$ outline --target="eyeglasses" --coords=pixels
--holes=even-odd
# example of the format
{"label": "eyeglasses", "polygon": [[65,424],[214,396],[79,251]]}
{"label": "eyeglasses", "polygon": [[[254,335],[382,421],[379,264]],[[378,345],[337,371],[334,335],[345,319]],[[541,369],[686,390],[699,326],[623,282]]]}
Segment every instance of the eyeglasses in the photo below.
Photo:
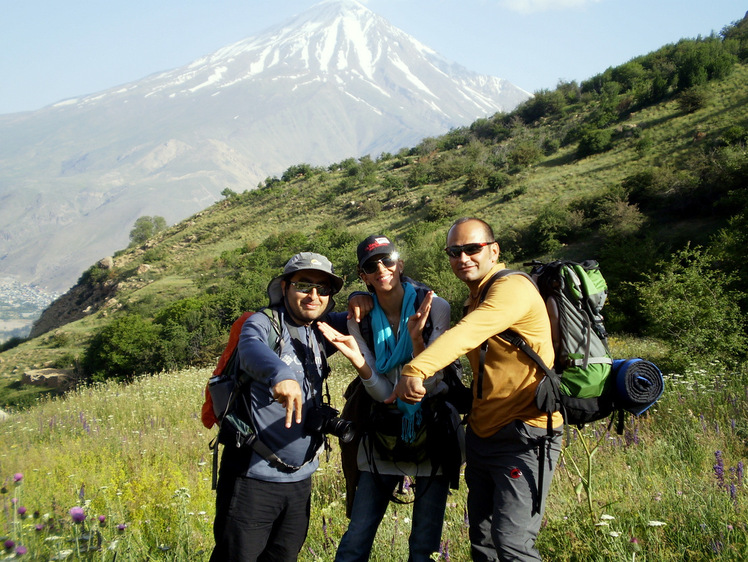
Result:
{"label": "eyeglasses", "polygon": [[484,247],[492,244],[496,242],[483,242],[481,243],[474,243],[462,245],[455,245],[446,247],[445,250],[449,257],[458,258],[463,253],[469,256],[475,255],[481,252]]}
{"label": "eyeglasses", "polygon": [[308,294],[312,292],[312,290],[316,289],[318,296],[329,296],[333,293],[333,289],[327,285],[323,285],[309,282],[297,281],[291,281],[289,284],[295,287],[296,291],[304,294]]}
{"label": "eyeglasses", "polygon": [[371,260],[366,262],[361,266],[361,270],[366,274],[370,274],[374,273],[378,271],[378,266],[380,263],[387,269],[391,268],[396,265],[397,259],[390,255],[377,260]]}

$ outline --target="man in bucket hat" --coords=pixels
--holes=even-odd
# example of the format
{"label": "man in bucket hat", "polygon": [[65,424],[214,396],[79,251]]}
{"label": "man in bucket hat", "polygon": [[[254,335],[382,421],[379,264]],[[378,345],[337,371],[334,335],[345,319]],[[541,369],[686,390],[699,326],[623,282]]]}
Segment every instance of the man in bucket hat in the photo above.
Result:
{"label": "man in bucket hat", "polygon": [[238,347],[240,366],[249,376],[250,382],[243,392],[258,439],[276,455],[278,462],[271,462],[249,446],[224,448],[218,479],[214,528],[216,544],[211,561],[296,560],[307,534],[310,512],[311,476],[318,466],[318,455],[325,439],[316,420],[323,409],[323,381],[328,372],[327,354],[336,351],[317,330],[316,322],[322,318],[346,333],[346,313],[331,313],[334,303],[332,297],[343,287],[343,280],[334,273],[332,265],[326,256],[303,251],[286,262],[283,273],[270,282],[267,290],[270,301],[269,312],[252,314],[243,325]]}

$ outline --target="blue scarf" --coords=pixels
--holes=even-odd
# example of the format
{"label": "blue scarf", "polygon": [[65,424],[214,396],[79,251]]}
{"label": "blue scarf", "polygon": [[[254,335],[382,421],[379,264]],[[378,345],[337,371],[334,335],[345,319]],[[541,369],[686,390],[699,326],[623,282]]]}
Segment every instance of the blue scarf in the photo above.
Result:
{"label": "blue scarf", "polygon": [[[412,357],[413,352],[412,343],[407,327],[408,318],[415,313],[416,290],[408,283],[403,283],[404,294],[398,333],[400,337],[396,337],[382,308],[378,301],[377,296],[373,295],[374,309],[370,312],[374,339],[377,372],[385,373],[394,368],[406,364]],[[411,443],[415,438],[415,431],[420,425],[422,420],[421,403],[409,404],[397,399],[396,403],[399,410],[403,413],[402,430],[401,436],[404,442]]]}

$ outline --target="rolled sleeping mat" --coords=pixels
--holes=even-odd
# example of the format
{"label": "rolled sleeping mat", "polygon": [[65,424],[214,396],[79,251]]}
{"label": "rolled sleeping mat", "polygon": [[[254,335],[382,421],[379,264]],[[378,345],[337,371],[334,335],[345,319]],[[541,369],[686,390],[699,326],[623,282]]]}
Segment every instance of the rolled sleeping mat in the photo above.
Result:
{"label": "rolled sleeping mat", "polygon": [[617,405],[637,416],[641,414],[654,404],[662,395],[664,388],[664,382],[662,374],[659,368],[651,362],[638,358],[624,360],[613,360],[613,376],[615,377],[617,394]]}

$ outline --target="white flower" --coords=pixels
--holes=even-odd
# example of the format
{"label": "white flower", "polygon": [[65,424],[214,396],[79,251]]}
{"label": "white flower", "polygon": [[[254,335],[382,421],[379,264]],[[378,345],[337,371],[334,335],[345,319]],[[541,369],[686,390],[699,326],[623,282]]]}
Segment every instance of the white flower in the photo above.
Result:
{"label": "white flower", "polygon": [[606,521],[602,521],[595,524],[597,526],[609,526],[609,523]]}
{"label": "white flower", "polygon": [[607,514],[603,514],[600,518],[602,520],[614,520],[615,518],[616,517]]}
{"label": "white flower", "polygon": [[654,527],[665,526],[666,524],[665,522],[659,521],[649,521],[648,526]]}
{"label": "white flower", "polygon": [[612,537],[619,537],[621,533],[620,532],[612,531],[608,534]]}

